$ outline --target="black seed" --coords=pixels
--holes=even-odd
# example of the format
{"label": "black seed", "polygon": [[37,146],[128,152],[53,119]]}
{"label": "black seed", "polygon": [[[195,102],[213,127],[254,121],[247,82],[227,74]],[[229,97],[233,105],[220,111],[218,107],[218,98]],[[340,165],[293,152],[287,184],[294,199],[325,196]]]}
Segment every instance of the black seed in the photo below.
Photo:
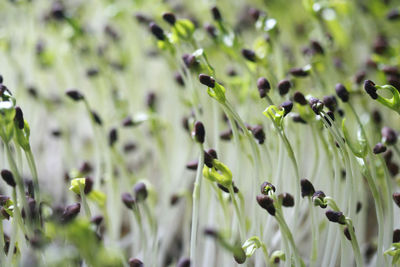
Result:
{"label": "black seed", "polygon": [[400,241],[400,229],[395,229],[393,232],[393,237],[392,242],[395,243],[399,243]]}
{"label": "black seed", "polygon": [[387,13],[386,18],[391,21],[398,20],[400,19],[400,11],[397,9],[393,9],[391,10]]}
{"label": "black seed", "polygon": [[91,113],[93,121],[100,126],[102,125],[102,121],[100,117],[96,111],[92,110]]}
{"label": "black seed", "polygon": [[347,225],[344,229],[344,234],[346,238],[350,241],[351,241],[351,236],[348,228]]}
{"label": "black seed", "polygon": [[218,156],[216,150],[211,148],[212,149],[210,149],[206,152],[214,158],[214,159],[218,159]]}
{"label": "black seed", "polygon": [[85,179],[85,183],[84,192],[85,194],[89,194],[92,190],[93,186],[93,182],[94,183],[92,178],[88,177],[86,178]]}
{"label": "black seed", "polygon": [[18,127],[18,128],[22,130],[24,127],[24,120],[23,113],[21,108],[17,106],[16,108],[15,106],[15,115],[14,120]]}
{"label": "black seed", "polygon": [[215,6],[211,8],[211,12],[214,20],[218,21],[222,20],[222,18],[221,14],[219,10],[216,6]]}
{"label": "black seed", "polygon": [[267,79],[263,77],[260,77],[257,81],[257,85],[260,97],[260,98],[264,98],[266,95],[270,90],[270,85]]}
{"label": "black seed", "polygon": [[396,144],[397,140],[397,134],[392,128],[388,127],[383,127],[381,131],[381,133],[384,143],[389,144],[387,145],[392,145]]}
{"label": "black seed", "polygon": [[317,41],[313,40],[312,42],[311,40],[311,48],[315,54],[322,54],[320,55],[324,54],[324,50],[321,44]]}
{"label": "black seed", "polygon": [[349,93],[343,84],[339,83],[335,86],[336,93],[340,99],[344,102],[348,102],[349,98]]}
{"label": "black seed", "polygon": [[265,140],[265,131],[264,133],[262,126],[260,125],[258,125],[254,127],[251,130],[251,131],[254,137],[258,142],[259,144],[263,144]]}
{"label": "black seed", "polygon": [[264,195],[257,195],[256,199],[258,203],[263,209],[267,210],[267,211],[270,215],[274,216],[276,211],[273,202],[274,202],[273,199],[268,196]]}
{"label": "black seed", "polygon": [[301,105],[307,105],[308,103],[304,96],[301,92],[297,91],[296,91],[293,96],[293,98],[294,102],[299,103]]}
{"label": "black seed", "polygon": [[52,5],[51,9],[51,13],[50,13],[53,19],[54,18],[56,20],[61,20],[65,18],[65,9],[64,5],[60,2],[54,2]]}
{"label": "black seed", "polygon": [[213,166],[213,159],[214,159],[212,155],[211,155],[205,151],[204,152],[204,163],[207,167],[212,168]]}
{"label": "black seed", "polygon": [[397,164],[393,162],[389,162],[388,164],[387,162],[387,166],[389,171],[392,176],[396,176],[399,172],[399,166]]}
{"label": "black seed", "polygon": [[197,121],[194,126],[194,129],[192,134],[197,142],[203,144],[205,140],[205,134],[206,134],[204,126],[201,121]]}
{"label": "black seed", "polygon": [[134,190],[136,198],[135,197],[136,202],[140,202],[146,200],[147,196],[148,198],[148,193],[146,185],[142,182],[138,182],[134,187]]}
{"label": "black seed", "polygon": [[199,80],[202,84],[207,86],[211,88],[214,88],[215,86],[215,82],[214,78],[213,78],[210,76],[204,74],[200,74],[199,76]]}
{"label": "black seed", "polygon": [[400,75],[399,70],[396,66],[384,66],[382,69],[383,72],[387,75],[391,75],[396,76]]}
{"label": "black seed", "polygon": [[290,74],[296,77],[307,77],[309,74],[309,72],[304,70],[303,68],[293,68],[289,70]]}
{"label": "black seed", "polygon": [[204,27],[204,28],[207,32],[212,38],[216,38],[217,36],[217,32],[216,28],[212,25],[210,24],[206,24]]}
{"label": "black seed", "polygon": [[302,179],[301,182],[301,194],[303,198],[307,196],[312,197],[315,192],[315,190],[312,184],[309,180],[305,179]]}
{"label": "black seed", "polygon": [[220,133],[220,139],[223,140],[228,141],[232,139],[232,131],[233,130],[229,129],[225,131]]}
{"label": "black seed", "polygon": [[137,146],[136,143],[130,142],[129,142],[125,144],[123,150],[124,148],[124,152],[127,153],[131,152],[135,150],[136,150]]}
{"label": "black seed", "polygon": [[379,125],[382,121],[382,117],[379,111],[377,110],[373,110],[372,114],[372,118],[375,123]]}
{"label": "black seed", "polygon": [[376,54],[380,54],[380,55],[385,53],[389,47],[389,45],[388,41],[386,37],[382,35],[379,35],[375,40],[373,45],[373,49]]}
{"label": "black seed", "polygon": [[180,196],[176,194],[173,194],[170,198],[170,205],[173,206],[177,204],[180,199]]}
{"label": "black seed", "polygon": [[374,147],[373,149],[373,153],[375,154],[379,154],[385,152],[387,148],[386,147],[386,146],[381,143],[377,143]]}
{"label": "black seed", "polygon": [[118,139],[118,133],[116,128],[114,128],[110,130],[109,135],[109,146],[112,147]]}
{"label": "black seed", "polygon": [[150,22],[151,24],[151,19],[147,16],[144,14],[140,13],[136,13],[135,15],[134,13],[134,16],[137,21],[138,22],[142,24],[147,24],[147,26]]}
{"label": "black seed", "polygon": [[97,216],[93,216],[90,221],[92,221],[90,222],[98,226],[101,224],[104,218],[102,215],[95,215]]}
{"label": "black seed", "polygon": [[328,95],[330,96],[325,96],[323,97],[323,101],[324,105],[331,111],[334,112],[336,109],[337,105],[337,101],[335,96],[334,95]]}
{"label": "black seed", "polygon": [[149,25],[150,29],[152,33],[158,40],[163,41],[165,38],[164,32],[162,28],[157,25],[156,23],[152,22]]}
{"label": "black seed", "polygon": [[79,169],[79,172],[83,175],[85,175],[91,172],[92,172],[93,168],[89,162],[85,161],[86,162],[83,162]]}
{"label": "black seed", "polygon": [[285,80],[280,81],[277,86],[278,88],[279,94],[282,96],[287,94],[292,86],[290,81],[287,79],[283,79]]}
{"label": "black seed", "polygon": [[98,68],[93,67],[88,69],[87,68],[86,75],[89,77],[94,77],[98,75],[99,73],[99,72]]}
{"label": "black seed", "polygon": [[393,192],[393,199],[395,203],[396,203],[399,208],[400,206],[400,194],[399,192],[395,192],[394,194]]}
{"label": "black seed", "polygon": [[192,161],[186,164],[186,168],[190,170],[197,170],[198,165],[198,161],[197,160],[193,160],[195,161]]}
{"label": "black seed", "polygon": [[309,104],[311,108],[315,113],[315,114],[319,115],[319,114],[322,110],[324,106],[324,104],[319,99],[312,97],[309,100]]}
{"label": "black seed", "polygon": [[149,92],[146,97],[146,104],[147,106],[150,110],[154,111],[156,107],[156,102],[157,98],[155,92]]}
{"label": "black seed", "polygon": [[282,206],[287,207],[293,207],[295,203],[294,200],[293,196],[291,194],[287,193],[282,193],[284,194],[280,194],[279,197],[282,198]]}
{"label": "black seed", "polygon": [[330,210],[327,210],[325,214],[329,221],[341,224],[345,224],[345,217],[342,212]]}
{"label": "black seed", "polygon": [[184,54],[182,57],[182,59],[185,65],[188,69],[198,66],[198,61],[197,63],[196,57],[191,54]]}
{"label": "black seed", "polygon": [[204,233],[207,237],[208,236],[215,238],[219,238],[219,234],[218,231],[212,228],[206,228],[204,229]]}
{"label": "black seed", "polygon": [[121,196],[122,201],[125,205],[127,208],[132,209],[136,202],[135,201],[130,193],[123,193]]}
{"label": "black seed", "polygon": [[178,85],[182,86],[182,88],[185,84],[182,76],[180,73],[176,72],[174,75],[174,79]]}
{"label": "black seed", "polygon": [[386,163],[387,163],[391,162],[393,154],[392,150],[387,150],[387,151],[383,156]]}
{"label": "black seed", "polygon": [[129,267],[144,267],[144,266],[143,262],[136,258],[130,258],[129,261]]}
{"label": "black seed", "polygon": [[354,77],[354,79],[355,83],[360,84],[361,84],[363,80],[364,80],[366,76],[366,72],[362,70],[360,71],[358,71]]}
{"label": "black seed", "polygon": [[61,222],[66,223],[70,222],[72,220],[77,216],[80,211],[80,203],[74,203],[76,204],[72,204],[66,207],[61,217]]}
{"label": "black seed", "polygon": [[167,12],[163,14],[162,17],[163,19],[171,25],[174,25],[176,21],[176,18],[174,14],[170,12]]}
{"label": "black seed", "polygon": [[189,258],[182,258],[178,261],[177,266],[178,267],[189,267],[191,266],[191,262]]}
{"label": "black seed", "polygon": [[84,97],[79,91],[75,90],[68,90],[66,93],[67,97],[68,96],[75,101],[79,101],[84,99]]}
{"label": "black seed", "polygon": [[302,118],[301,117],[299,114],[295,114],[292,116],[292,120],[297,123],[299,123],[306,124],[307,122]]}
{"label": "black seed", "polygon": [[375,83],[370,80],[366,80],[364,83],[364,88],[366,92],[370,95],[372,99],[376,99],[378,98],[378,94],[376,92],[377,90],[375,86]]}
{"label": "black seed", "polygon": [[255,62],[256,62],[256,55],[254,51],[249,49],[242,49],[241,52],[244,58],[250,61]]}
{"label": "black seed", "polygon": [[357,214],[361,211],[362,207],[362,203],[359,201],[358,200],[356,207],[356,214]]}
{"label": "black seed", "polygon": [[290,101],[286,101],[284,102],[279,106],[282,107],[284,110],[284,115],[285,117],[288,113],[289,114],[293,107],[293,102],[289,100]]}
{"label": "black seed", "polygon": [[12,172],[6,169],[4,169],[1,171],[1,175],[3,179],[6,183],[12,187],[15,187],[16,185],[16,183],[13,176]]}

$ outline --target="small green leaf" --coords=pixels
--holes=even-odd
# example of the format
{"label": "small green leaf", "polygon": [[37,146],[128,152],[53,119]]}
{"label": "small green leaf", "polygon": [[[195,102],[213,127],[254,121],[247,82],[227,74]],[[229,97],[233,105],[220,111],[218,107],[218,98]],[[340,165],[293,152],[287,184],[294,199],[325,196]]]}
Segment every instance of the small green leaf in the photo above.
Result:
{"label": "small green leaf", "polygon": [[282,127],[282,124],[284,116],[284,111],[282,108],[280,109],[274,105],[269,105],[271,106],[267,107],[263,113],[264,115],[274,121],[274,122],[278,127]]}
{"label": "small green leaf", "polygon": [[260,248],[263,245],[257,236],[254,236],[246,240],[242,246],[242,248],[245,252],[246,253],[246,257],[250,257],[255,253],[256,249]]}
{"label": "small green leaf", "polygon": [[80,186],[84,187],[85,185],[85,183],[86,179],[84,178],[76,178],[72,180],[71,181],[71,185],[69,189],[71,191],[72,191],[77,194],[80,195]]}

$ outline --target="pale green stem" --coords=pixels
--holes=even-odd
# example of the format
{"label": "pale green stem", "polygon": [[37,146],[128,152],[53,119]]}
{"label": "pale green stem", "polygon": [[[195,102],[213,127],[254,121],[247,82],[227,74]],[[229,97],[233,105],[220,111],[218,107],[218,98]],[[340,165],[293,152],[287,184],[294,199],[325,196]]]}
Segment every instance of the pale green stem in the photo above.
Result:
{"label": "pale green stem", "polygon": [[309,206],[311,218],[312,242],[312,248],[310,258],[310,267],[311,267],[315,266],[318,256],[318,224],[316,216],[314,209],[314,206],[312,201],[310,197],[309,199]]}
{"label": "pale green stem", "polygon": [[4,239],[3,224],[3,220],[1,220],[0,223],[0,249],[1,247],[0,252],[0,265],[5,265],[5,258],[6,260],[4,249],[3,250],[4,246]]}
{"label": "pale green stem", "polygon": [[367,161],[364,157],[362,160],[365,168],[365,175],[372,194],[374,199],[375,206],[377,219],[378,223],[378,241],[377,256],[377,260],[376,264],[379,265],[383,264],[382,258],[383,256],[383,248],[384,226],[384,221],[383,223],[384,216],[382,206],[382,202],[376,185],[374,180],[373,179],[369,170]]}
{"label": "pale green stem", "polygon": [[190,246],[190,257],[195,267],[196,265],[196,248],[198,224],[199,210],[200,191],[201,187],[203,167],[204,167],[204,152],[203,145],[199,143],[200,153],[197,169],[196,177],[194,185],[193,194],[192,199],[193,197],[192,219],[191,235]]}
{"label": "pale green stem", "polygon": [[232,202],[234,206],[236,212],[237,218],[239,222],[239,229],[240,237],[241,241],[245,240],[245,232],[246,234],[244,215],[242,215],[242,214],[236,200],[235,195],[233,190],[233,186],[231,186],[228,188],[231,198]]}
{"label": "pale green stem", "polygon": [[90,220],[91,216],[91,214],[89,206],[87,202],[86,196],[84,190],[85,185],[84,185],[80,183],[79,185],[81,201],[85,211],[85,213],[89,220]]}
{"label": "pale green stem", "polygon": [[37,170],[33,154],[31,150],[26,150],[28,151],[25,151],[26,158],[32,175],[33,180],[33,184],[34,188],[35,198],[38,204],[39,204],[41,200],[40,196],[39,183],[38,177]]}

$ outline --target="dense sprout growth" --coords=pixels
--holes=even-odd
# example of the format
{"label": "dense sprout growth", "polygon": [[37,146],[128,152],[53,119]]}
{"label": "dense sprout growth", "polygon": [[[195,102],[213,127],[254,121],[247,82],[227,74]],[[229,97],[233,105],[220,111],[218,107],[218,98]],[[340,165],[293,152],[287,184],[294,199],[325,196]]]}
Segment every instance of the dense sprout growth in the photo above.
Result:
{"label": "dense sprout growth", "polygon": [[237,266],[396,266],[400,264],[400,190],[398,133],[400,126],[400,4],[393,0],[338,1],[300,0],[143,1],[3,0],[0,4],[0,221],[0,266]]}

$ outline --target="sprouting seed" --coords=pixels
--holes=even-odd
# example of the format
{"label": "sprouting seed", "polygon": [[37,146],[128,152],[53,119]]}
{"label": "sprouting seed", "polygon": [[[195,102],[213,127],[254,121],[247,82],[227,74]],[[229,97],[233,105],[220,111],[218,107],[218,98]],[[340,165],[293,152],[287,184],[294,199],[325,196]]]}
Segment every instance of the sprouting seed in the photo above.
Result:
{"label": "sprouting seed", "polygon": [[281,80],[278,84],[277,86],[278,88],[279,94],[282,96],[287,94],[292,86],[291,82],[287,79],[283,79],[285,80]]}
{"label": "sprouting seed", "polygon": [[202,84],[207,86],[211,88],[214,88],[215,86],[215,82],[214,78],[213,78],[210,76],[204,74],[200,74],[199,76],[199,80]]}
{"label": "sprouting seed", "polygon": [[373,149],[373,153],[375,154],[379,154],[385,152],[387,148],[386,146],[381,143],[377,143],[374,147]]}
{"label": "sprouting seed", "polygon": [[218,8],[218,7],[215,6],[211,8],[211,12],[214,20],[218,21],[222,20],[222,17],[220,12]]}
{"label": "sprouting seed", "polygon": [[170,12],[167,12],[163,14],[162,17],[163,19],[171,25],[173,26],[175,24],[176,20],[176,18],[174,14]]}
{"label": "sprouting seed", "polygon": [[254,62],[256,62],[256,55],[254,51],[249,49],[242,49],[241,52],[243,57],[249,61]]}
{"label": "sprouting seed", "polygon": [[283,193],[278,196],[281,200],[282,198],[282,206],[287,207],[293,207],[295,203],[294,198],[291,194],[287,193]]}
{"label": "sprouting seed", "polygon": [[295,102],[301,105],[307,105],[308,103],[304,96],[301,92],[297,91],[296,91],[293,96],[293,98],[294,102]]}
{"label": "sprouting seed", "polygon": [[163,29],[155,23],[153,22],[152,21],[149,25],[150,30],[152,33],[157,39],[161,41],[165,40],[165,37]]}
{"label": "sprouting seed", "polygon": [[370,80],[366,80],[364,83],[364,87],[365,91],[369,94],[372,99],[376,99],[378,98],[378,94],[376,92],[377,90],[375,86],[375,83]]}
{"label": "sprouting seed", "polygon": [[397,141],[397,134],[392,128],[388,127],[383,127],[381,131],[381,133],[384,143],[385,143],[389,145],[395,145]]}
{"label": "sprouting seed", "polygon": [[136,202],[140,202],[145,201],[148,196],[148,193],[146,185],[142,182],[138,182],[134,187],[135,197]]}
{"label": "sprouting seed", "polygon": [[271,87],[269,82],[266,78],[262,77],[260,77],[257,81],[257,87],[259,92],[260,98],[264,98],[268,92],[269,92]]}
{"label": "sprouting seed", "polygon": [[84,96],[77,90],[71,89],[66,92],[66,95],[70,97],[71,99],[75,101],[79,101],[84,99]]}
{"label": "sprouting seed", "polygon": [[6,183],[12,187],[15,187],[16,185],[16,181],[15,183],[14,177],[11,171],[7,170],[8,169],[4,169],[1,171],[1,175],[3,179]]}
{"label": "sprouting seed", "polygon": [[197,121],[194,126],[194,131],[193,129],[192,135],[197,142],[203,144],[205,140],[205,129],[203,123],[199,121]]}
{"label": "sprouting seed", "polygon": [[345,217],[342,212],[338,211],[328,210],[325,214],[329,221],[345,225]]}
{"label": "sprouting seed", "polygon": [[300,183],[301,185],[301,194],[303,198],[307,196],[312,197],[315,192],[314,186],[313,185],[310,181],[306,179],[302,179]]}
{"label": "sprouting seed", "polygon": [[395,229],[393,232],[392,242],[395,243],[399,243],[400,241],[400,229]]}
{"label": "sprouting seed", "polygon": [[129,261],[129,267],[144,267],[144,265],[142,261],[136,258],[130,258]]}

